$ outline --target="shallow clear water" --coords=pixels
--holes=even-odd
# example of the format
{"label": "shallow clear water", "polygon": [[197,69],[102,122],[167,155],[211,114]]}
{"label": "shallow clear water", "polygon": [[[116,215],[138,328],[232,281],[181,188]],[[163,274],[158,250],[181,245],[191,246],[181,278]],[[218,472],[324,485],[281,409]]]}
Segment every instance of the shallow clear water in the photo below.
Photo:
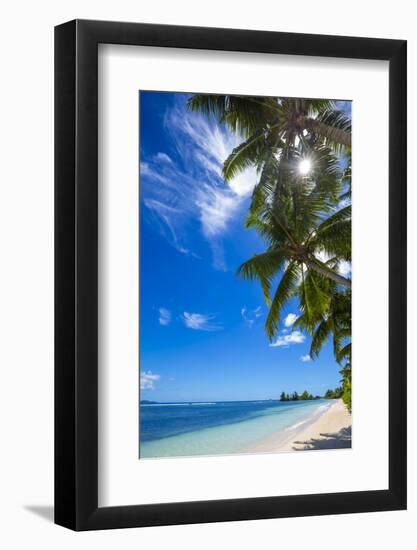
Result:
{"label": "shallow clear water", "polygon": [[278,432],[283,440],[302,429],[331,406],[331,402],[327,400],[314,400],[301,402],[253,401],[231,402],[142,404],[140,408],[140,458],[172,457],[179,456],[199,456],[250,452],[250,448]]}

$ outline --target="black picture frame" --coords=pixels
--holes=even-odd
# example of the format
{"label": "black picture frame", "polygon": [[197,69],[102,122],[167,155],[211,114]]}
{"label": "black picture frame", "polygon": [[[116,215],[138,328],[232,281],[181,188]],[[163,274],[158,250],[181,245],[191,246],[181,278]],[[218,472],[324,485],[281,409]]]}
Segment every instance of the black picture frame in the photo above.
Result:
{"label": "black picture frame", "polygon": [[[55,523],[74,530],[86,530],[334,514],[406,509],[406,41],[212,28],[204,28],[96,21],[75,20],[55,27],[55,365]],[[199,49],[379,60],[389,61],[389,404],[389,488],[385,490],[269,497],[111,507],[98,507],[98,348],[98,288],[98,45],[103,43]]]}

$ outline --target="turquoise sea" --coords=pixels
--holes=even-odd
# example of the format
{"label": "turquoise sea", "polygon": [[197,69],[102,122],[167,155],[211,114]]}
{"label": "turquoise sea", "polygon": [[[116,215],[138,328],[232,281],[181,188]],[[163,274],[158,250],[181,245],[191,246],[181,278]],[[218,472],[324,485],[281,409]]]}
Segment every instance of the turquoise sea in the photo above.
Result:
{"label": "turquoise sea", "polygon": [[285,402],[273,401],[196,402],[174,403],[140,404],[140,445],[139,454],[140,458],[176,457],[181,456],[201,456],[243,453],[250,453],[252,448],[262,441],[274,434],[274,440],[285,441],[295,435],[327,410],[332,404],[330,400],[319,399],[311,401]]}

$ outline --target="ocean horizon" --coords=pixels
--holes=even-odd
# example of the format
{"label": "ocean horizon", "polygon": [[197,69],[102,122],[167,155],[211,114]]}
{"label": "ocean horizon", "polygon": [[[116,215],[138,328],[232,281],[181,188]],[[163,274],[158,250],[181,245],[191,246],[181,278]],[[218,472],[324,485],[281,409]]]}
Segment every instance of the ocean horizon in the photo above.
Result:
{"label": "ocean horizon", "polygon": [[284,402],[272,400],[228,401],[145,402],[140,404],[140,438],[139,455],[141,459],[150,458],[224,455],[250,453],[252,448],[272,435],[283,441],[293,436],[328,410],[332,402],[326,399],[317,399],[308,401],[294,401]]}

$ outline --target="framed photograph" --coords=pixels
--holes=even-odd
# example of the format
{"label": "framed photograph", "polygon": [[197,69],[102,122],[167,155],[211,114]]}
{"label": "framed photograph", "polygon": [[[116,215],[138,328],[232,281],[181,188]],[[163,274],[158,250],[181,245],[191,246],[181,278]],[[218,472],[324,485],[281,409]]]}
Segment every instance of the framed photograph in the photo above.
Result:
{"label": "framed photograph", "polygon": [[55,523],[76,530],[86,530],[393,510],[406,508],[406,41],[394,40],[76,20],[55,27],[55,251],[56,265],[55,414]]}

